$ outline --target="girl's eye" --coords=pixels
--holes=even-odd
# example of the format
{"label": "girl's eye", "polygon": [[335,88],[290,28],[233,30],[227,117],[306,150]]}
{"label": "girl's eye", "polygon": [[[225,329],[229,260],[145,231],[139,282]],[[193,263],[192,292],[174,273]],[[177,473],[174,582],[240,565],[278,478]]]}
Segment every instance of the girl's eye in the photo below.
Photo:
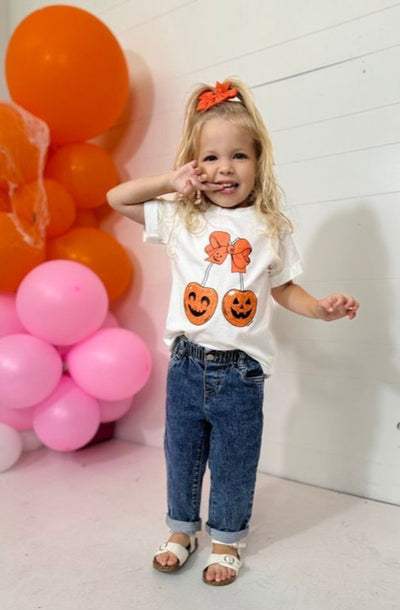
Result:
{"label": "girl's eye", "polygon": [[214,161],[218,158],[214,155],[208,155],[202,160],[205,161]]}
{"label": "girl's eye", "polygon": [[244,153],[239,152],[234,155],[235,160],[236,159],[247,159],[247,155]]}

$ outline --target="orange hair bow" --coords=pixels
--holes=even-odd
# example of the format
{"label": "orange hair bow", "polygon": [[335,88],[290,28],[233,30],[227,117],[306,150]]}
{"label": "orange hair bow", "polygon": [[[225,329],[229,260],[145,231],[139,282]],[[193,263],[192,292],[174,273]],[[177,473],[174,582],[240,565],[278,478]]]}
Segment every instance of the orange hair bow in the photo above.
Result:
{"label": "orange hair bow", "polygon": [[250,243],[244,238],[239,238],[232,243],[230,241],[230,234],[223,231],[215,231],[209,235],[210,243],[205,247],[205,251],[209,256],[206,260],[219,265],[223,263],[228,255],[231,255],[231,272],[245,273],[247,265],[250,263],[250,259],[249,255],[252,250]]}
{"label": "orange hair bow", "polygon": [[203,92],[198,98],[197,111],[202,112],[206,111],[213,106],[232,98],[236,97],[238,92],[235,87],[231,88],[231,83],[227,82],[221,83],[217,81],[216,85],[214,90],[208,90]]}

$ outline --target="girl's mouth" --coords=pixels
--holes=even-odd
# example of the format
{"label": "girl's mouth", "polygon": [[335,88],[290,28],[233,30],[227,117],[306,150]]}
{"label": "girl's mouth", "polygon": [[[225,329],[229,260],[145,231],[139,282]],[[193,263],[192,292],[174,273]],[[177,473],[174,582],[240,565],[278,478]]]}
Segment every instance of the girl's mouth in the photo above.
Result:
{"label": "girl's mouth", "polygon": [[234,182],[230,182],[228,183],[221,183],[219,184],[220,188],[219,192],[225,193],[229,194],[232,193],[238,188],[239,184]]}

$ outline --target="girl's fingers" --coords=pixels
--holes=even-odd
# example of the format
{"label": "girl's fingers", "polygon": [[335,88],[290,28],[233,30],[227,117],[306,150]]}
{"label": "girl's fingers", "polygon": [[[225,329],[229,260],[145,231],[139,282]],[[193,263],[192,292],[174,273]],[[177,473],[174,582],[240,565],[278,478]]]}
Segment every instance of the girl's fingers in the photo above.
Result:
{"label": "girl's fingers", "polygon": [[190,179],[188,179],[185,183],[183,190],[183,194],[185,195],[189,193],[194,190],[194,187]]}
{"label": "girl's fingers", "polygon": [[223,187],[219,184],[214,183],[210,182],[206,182],[201,186],[203,186],[203,190],[216,191],[223,189],[221,188]]}

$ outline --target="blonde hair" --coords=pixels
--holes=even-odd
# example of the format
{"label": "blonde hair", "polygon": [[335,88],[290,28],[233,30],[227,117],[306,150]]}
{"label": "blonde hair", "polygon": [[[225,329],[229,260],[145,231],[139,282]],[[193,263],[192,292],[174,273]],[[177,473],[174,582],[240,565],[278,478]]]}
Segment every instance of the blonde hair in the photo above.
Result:
{"label": "blonde hair", "polygon": [[[247,131],[253,140],[256,154],[256,179],[252,195],[252,200],[260,217],[265,223],[267,235],[276,238],[285,230],[293,231],[291,223],[281,210],[282,192],[277,183],[274,171],[273,149],[265,124],[255,104],[248,88],[238,79],[232,78],[228,80],[232,87],[236,88],[238,101],[228,100],[220,103],[202,112],[197,111],[198,97],[205,91],[215,89],[207,84],[201,84],[196,87],[187,101],[181,142],[178,147],[175,162],[176,169],[197,158],[201,130],[206,122],[214,118],[220,118],[230,120]],[[201,203],[195,203],[196,193],[178,197],[179,212],[188,230],[196,231],[199,227],[202,214],[206,211],[210,203],[205,194],[200,191]]]}

